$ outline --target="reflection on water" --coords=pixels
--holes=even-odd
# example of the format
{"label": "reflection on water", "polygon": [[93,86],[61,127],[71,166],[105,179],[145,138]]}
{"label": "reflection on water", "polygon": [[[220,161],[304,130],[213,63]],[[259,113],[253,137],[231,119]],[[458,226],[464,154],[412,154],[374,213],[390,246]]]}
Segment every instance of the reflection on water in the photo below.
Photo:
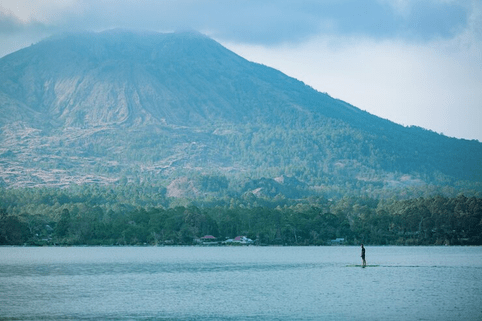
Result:
{"label": "reflection on water", "polygon": [[182,320],[375,320],[482,320],[482,247],[367,247],[367,263],[380,265],[367,269],[346,266],[360,263],[359,247],[101,247],[33,248],[0,247],[0,318],[19,320],[76,320],[80,319],[137,320],[175,319]]}

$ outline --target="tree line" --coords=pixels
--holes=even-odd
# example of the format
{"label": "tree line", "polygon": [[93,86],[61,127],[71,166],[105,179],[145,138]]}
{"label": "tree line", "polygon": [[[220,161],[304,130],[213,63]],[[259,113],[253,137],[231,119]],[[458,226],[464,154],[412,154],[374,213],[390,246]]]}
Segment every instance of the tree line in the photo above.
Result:
{"label": "tree line", "polygon": [[[21,199],[12,197],[12,193],[0,199],[0,245],[193,245],[201,236],[212,235],[220,241],[242,235],[249,237],[259,245],[329,245],[333,239],[343,238],[345,244],[404,245],[482,245],[482,198],[461,196],[450,198],[440,196],[405,200],[380,200],[368,198],[345,197],[337,200],[319,198],[309,198],[295,201],[282,199],[262,200],[252,196],[241,199],[226,199],[204,204],[178,200],[160,200],[154,205],[154,199],[146,206],[122,203],[129,195],[101,194],[94,190],[76,197],[65,195],[52,198],[52,190],[46,189],[42,191],[31,191],[31,200],[36,206],[20,206]],[[137,199],[137,204],[142,203],[140,195],[130,195]],[[114,199],[105,199],[109,195]]]}

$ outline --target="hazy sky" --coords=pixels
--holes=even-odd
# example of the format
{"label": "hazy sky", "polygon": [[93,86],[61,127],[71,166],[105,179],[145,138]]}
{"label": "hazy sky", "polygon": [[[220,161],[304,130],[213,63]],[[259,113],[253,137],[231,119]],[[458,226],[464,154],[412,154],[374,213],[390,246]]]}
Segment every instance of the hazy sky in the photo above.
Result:
{"label": "hazy sky", "polygon": [[273,67],[321,91],[348,102],[371,113],[404,125],[417,125],[453,137],[482,140],[482,0],[274,0],[270,1],[256,0],[123,0],[36,0],[0,0],[0,57],[55,33],[76,30],[88,30],[99,31],[112,28],[143,29],[165,32],[180,30],[197,30],[208,35],[247,59]]}

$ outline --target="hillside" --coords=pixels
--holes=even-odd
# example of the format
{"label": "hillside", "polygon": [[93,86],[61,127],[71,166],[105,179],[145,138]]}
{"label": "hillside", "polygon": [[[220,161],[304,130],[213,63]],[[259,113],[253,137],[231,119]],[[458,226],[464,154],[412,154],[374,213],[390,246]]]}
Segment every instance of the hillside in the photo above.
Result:
{"label": "hillside", "polygon": [[310,87],[274,69],[247,61],[208,37],[195,33],[142,33],[114,30],[105,32],[66,34],[52,37],[0,59],[0,187],[69,186],[73,184],[152,184],[165,187],[166,196],[199,198],[250,193],[259,197],[281,196],[295,198],[316,194],[335,196],[350,193],[375,197],[416,190],[450,193],[469,190],[482,191],[482,146],[481,142],[453,139],[421,128],[405,127],[377,117]]}

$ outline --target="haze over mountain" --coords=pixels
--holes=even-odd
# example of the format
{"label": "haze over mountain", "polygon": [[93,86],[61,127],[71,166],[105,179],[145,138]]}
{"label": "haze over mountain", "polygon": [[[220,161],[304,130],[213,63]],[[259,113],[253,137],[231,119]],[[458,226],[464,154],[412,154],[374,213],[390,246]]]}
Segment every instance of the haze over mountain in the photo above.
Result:
{"label": "haze over mountain", "polygon": [[239,194],[250,192],[256,195],[296,197],[313,194],[332,195],[350,192],[377,196],[408,188],[453,188],[457,191],[470,190],[482,191],[482,143],[451,138],[416,127],[407,128],[365,112],[343,101],[334,99],[274,69],[247,61],[206,36],[192,32],[166,34],[113,30],[107,32],[66,34],[52,37],[0,59],[0,185],[7,187],[44,186],[67,186],[73,183],[144,183],[165,185],[166,195],[195,197],[225,193]]}

